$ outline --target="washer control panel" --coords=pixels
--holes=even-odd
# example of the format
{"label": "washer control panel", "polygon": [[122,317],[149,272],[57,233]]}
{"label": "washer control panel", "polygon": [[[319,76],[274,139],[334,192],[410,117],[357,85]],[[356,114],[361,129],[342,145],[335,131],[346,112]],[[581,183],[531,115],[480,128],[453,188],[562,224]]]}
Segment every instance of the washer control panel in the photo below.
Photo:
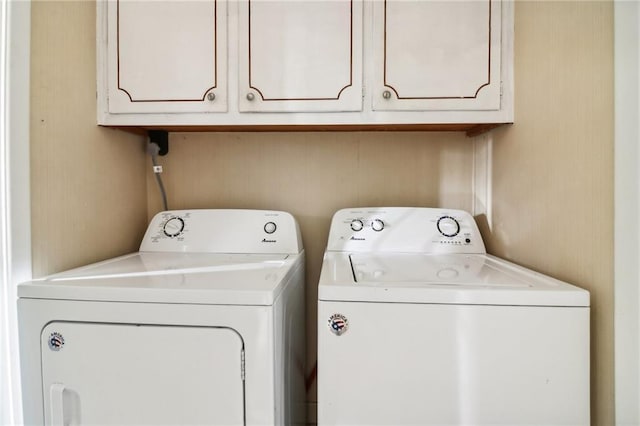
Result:
{"label": "washer control panel", "polygon": [[475,221],[469,213],[459,210],[432,208],[419,208],[389,207],[387,208],[356,208],[339,210],[333,217],[327,246],[327,250],[336,251],[368,252],[373,251],[435,253],[485,253],[485,247]]}
{"label": "washer control panel", "polygon": [[191,252],[216,253],[298,253],[302,251],[302,241],[298,225],[293,216],[286,212],[255,210],[185,210],[160,212],[152,219],[141,244],[140,251]]}

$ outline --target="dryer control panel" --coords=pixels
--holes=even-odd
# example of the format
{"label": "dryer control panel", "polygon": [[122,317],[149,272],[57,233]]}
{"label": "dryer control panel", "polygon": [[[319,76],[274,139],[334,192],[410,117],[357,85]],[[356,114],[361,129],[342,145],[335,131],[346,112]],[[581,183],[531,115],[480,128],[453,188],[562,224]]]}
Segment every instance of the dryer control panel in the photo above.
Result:
{"label": "dryer control panel", "polygon": [[301,252],[303,247],[298,224],[291,214],[280,211],[213,209],[202,209],[200,210],[180,210],[159,212],[152,220],[141,243],[140,251],[222,253],[242,253],[255,254],[281,253],[296,254]]}
{"label": "dryer control panel", "polygon": [[373,252],[455,253],[481,254],[487,253],[476,223],[472,216],[465,211],[449,209],[427,208],[389,207],[387,208],[356,208],[339,210],[333,217],[327,247],[327,251]]}

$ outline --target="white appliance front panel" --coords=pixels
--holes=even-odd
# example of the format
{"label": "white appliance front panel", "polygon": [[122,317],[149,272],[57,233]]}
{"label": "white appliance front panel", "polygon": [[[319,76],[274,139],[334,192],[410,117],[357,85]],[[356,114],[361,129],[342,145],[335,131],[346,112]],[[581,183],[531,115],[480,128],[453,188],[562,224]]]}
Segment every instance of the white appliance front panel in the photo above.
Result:
{"label": "white appliance front panel", "polygon": [[[245,374],[246,426],[277,426],[283,424],[280,397],[275,391],[289,385],[277,383],[285,377],[272,367],[282,358],[282,347],[273,343],[289,337],[277,337],[277,333],[284,329],[284,325],[276,323],[278,316],[274,312],[282,308],[283,301],[293,296],[290,291],[296,294],[292,303],[302,306],[303,297],[302,278],[304,274],[303,269],[298,269],[294,283],[285,287],[285,291],[273,306],[236,306],[226,305],[90,302],[71,300],[51,300],[20,298],[18,302],[23,399],[25,418],[25,425],[43,425],[45,417],[43,410],[45,403],[43,396],[41,346],[42,331],[50,322],[72,322],[134,324],[154,326],[211,327],[226,327],[238,331],[244,340],[245,356]],[[292,365],[288,376],[304,383],[303,372],[299,362]],[[298,359],[303,359],[303,339],[288,340],[296,349]],[[295,325],[297,330],[304,329],[304,319],[299,317]]]}
{"label": "white appliance front panel", "polygon": [[239,425],[244,425],[243,340],[234,329],[213,327],[159,326],[128,324],[110,324],[71,322],[52,322],[43,329],[41,336],[41,347],[45,425]]}
{"label": "white appliance front panel", "polygon": [[[334,302],[319,301],[318,334],[318,424],[323,426],[374,425],[505,425],[589,425],[589,308],[528,307]],[[332,333],[329,319],[339,319],[340,336]]]}

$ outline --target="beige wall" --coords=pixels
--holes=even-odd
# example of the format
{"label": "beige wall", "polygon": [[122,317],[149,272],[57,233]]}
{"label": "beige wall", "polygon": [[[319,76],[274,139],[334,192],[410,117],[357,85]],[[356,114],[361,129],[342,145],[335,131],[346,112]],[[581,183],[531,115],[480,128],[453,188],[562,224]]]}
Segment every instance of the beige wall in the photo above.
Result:
{"label": "beige wall", "polygon": [[[515,35],[516,124],[495,131],[493,151],[493,229],[485,234],[490,252],[589,289],[592,295],[593,425],[613,425],[612,188],[613,163],[612,50],[612,5],[607,2],[517,2]],[[462,134],[424,133],[325,133],[242,133],[172,134],[169,156],[161,158],[171,208],[265,208],[291,211],[300,221],[307,253],[307,307],[310,361],[315,359],[315,289],[331,214],[341,207],[369,205],[408,205],[471,208],[472,146]],[[31,116],[33,259],[35,276],[46,274],[137,249],[148,218],[160,209],[158,193],[139,137],[95,126],[95,3],[91,1],[37,1],[33,2]]]}
{"label": "beige wall", "polygon": [[614,425],[613,364],[613,19],[611,2],[518,2],[515,9],[515,90],[516,124],[494,131],[493,162],[493,233],[484,236],[492,253],[588,289],[591,293],[592,311],[592,425]]}
{"label": "beige wall", "polygon": [[35,1],[32,5],[31,92],[31,184],[33,272],[35,277],[136,250],[146,225],[146,185],[145,174],[146,160],[141,138],[110,129],[96,127],[95,1]]}

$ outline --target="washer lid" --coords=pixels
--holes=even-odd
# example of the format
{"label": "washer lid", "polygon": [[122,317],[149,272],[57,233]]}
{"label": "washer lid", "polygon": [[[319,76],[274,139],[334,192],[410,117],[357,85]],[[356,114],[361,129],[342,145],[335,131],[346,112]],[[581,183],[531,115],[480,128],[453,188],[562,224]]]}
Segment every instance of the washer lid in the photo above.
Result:
{"label": "washer lid", "polygon": [[25,298],[105,301],[132,302],[212,304],[237,305],[271,305],[280,293],[296,265],[302,262],[302,255],[272,254],[234,254],[138,252],[20,284],[18,288],[18,297]]}
{"label": "washer lid", "polygon": [[406,303],[470,304],[537,306],[589,306],[589,293],[582,289],[489,255],[481,254],[460,254],[438,255],[417,253],[335,253],[326,252],[319,287],[319,299],[329,301],[348,301]]}

